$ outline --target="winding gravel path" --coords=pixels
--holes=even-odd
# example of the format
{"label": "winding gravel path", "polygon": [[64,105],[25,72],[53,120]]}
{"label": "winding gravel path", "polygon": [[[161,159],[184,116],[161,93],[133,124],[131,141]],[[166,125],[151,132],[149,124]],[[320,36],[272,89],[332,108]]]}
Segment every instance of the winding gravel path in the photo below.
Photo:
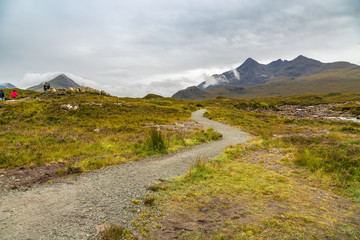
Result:
{"label": "winding gravel path", "polygon": [[249,139],[248,135],[238,130],[220,123],[202,117],[205,109],[192,113],[192,118],[206,128],[211,127],[224,135],[222,140],[197,146],[169,155],[157,158],[128,163],[95,171],[58,183],[36,186],[27,191],[10,191],[0,197],[0,239],[35,239],[93,239],[96,233],[95,226],[107,221],[111,223],[119,223],[127,227],[137,215],[130,210],[135,207],[130,203],[132,199],[137,199],[149,192],[145,187],[157,180],[177,176],[184,174],[199,155],[206,155],[209,159],[218,155],[229,144],[242,143]]}

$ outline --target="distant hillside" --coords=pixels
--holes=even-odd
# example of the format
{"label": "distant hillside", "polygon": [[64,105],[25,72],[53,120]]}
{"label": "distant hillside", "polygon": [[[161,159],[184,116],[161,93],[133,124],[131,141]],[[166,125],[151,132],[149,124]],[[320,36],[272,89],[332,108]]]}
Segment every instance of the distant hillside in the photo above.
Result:
{"label": "distant hillside", "polygon": [[176,93],[172,96],[172,98],[177,99],[184,99],[199,100],[212,98],[212,95],[209,93],[198,88],[198,87],[193,86],[191,87],[186,88],[188,89],[181,90]]}
{"label": "distant hillside", "polygon": [[0,84],[0,89],[10,89],[17,88],[17,87],[10,83],[3,83],[5,84]]}
{"label": "distant hillside", "polygon": [[291,61],[286,61],[278,60],[266,65],[260,64],[252,59],[248,59],[238,68],[219,75],[213,75],[211,79],[202,83],[197,87],[193,87],[177,92],[172,97],[176,99],[186,99],[190,100],[209,99],[219,96],[223,96],[233,98],[240,98],[263,97],[281,95],[287,95],[307,93],[351,92],[360,91],[360,66],[355,65],[347,62],[323,63],[303,56],[300,56]]}
{"label": "distant hillside", "polygon": [[[62,74],[49,81],[46,82],[51,84],[49,85],[53,88],[65,88],[67,89],[69,87],[80,87],[80,85],[75,82],[64,74]],[[38,85],[28,88],[28,90],[31,90],[41,92],[43,91],[43,88],[44,82],[43,82]]]}

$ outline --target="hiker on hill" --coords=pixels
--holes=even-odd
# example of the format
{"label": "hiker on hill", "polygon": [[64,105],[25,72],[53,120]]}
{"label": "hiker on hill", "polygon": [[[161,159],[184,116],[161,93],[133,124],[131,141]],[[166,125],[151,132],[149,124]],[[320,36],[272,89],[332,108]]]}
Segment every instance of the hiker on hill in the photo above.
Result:
{"label": "hiker on hill", "polygon": [[5,99],[5,95],[3,91],[4,90],[0,90],[0,100],[4,101]]}
{"label": "hiker on hill", "polygon": [[16,91],[14,90],[13,90],[10,96],[12,98],[15,100],[18,95]]}
{"label": "hiker on hill", "polygon": [[43,87],[44,91],[44,94],[46,94],[46,90],[49,88],[47,88],[48,86],[46,82]]}

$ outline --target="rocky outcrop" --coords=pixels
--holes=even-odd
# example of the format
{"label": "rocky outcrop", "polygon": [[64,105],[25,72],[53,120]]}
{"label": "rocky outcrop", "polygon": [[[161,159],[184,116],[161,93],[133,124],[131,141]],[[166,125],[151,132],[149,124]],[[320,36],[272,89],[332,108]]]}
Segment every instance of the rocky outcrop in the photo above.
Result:
{"label": "rocky outcrop", "polygon": [[90,93],[100,95],[109,96],[111,95],[103,90],[99,90],[88,87],[68,87],[67,89],[65,88],[51,88],[47,91],[50,93],[61,94],[81,93]]}

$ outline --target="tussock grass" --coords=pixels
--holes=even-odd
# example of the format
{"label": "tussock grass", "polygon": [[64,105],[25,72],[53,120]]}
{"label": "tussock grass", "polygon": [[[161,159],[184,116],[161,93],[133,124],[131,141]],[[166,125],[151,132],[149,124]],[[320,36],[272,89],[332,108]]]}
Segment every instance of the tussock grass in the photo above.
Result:
{"label": "tussock grass", "polygon": [[144,205],[149,206],[153,206],[155,201],[155,195],[151,194],[146,195],[143,199]]}
{"label": "tussock grass", "polygon": [[116,224],[112,224],[110,227],[106,227],[105,230],[100,235],[99,239],[102,240],[118,240],[125,239],[134,240],[138,239],[129,229],[125,229],[125,228],[121,226]]}
{"label": "tussock grass", "polygon": [[149,136],[147,140],[150,150],[154,151],[158,151],[162,153],[166,153],[167,151],[167,146],[166,146],[164,138],[161,132],[154,128],[152,128],[149,133]]}

